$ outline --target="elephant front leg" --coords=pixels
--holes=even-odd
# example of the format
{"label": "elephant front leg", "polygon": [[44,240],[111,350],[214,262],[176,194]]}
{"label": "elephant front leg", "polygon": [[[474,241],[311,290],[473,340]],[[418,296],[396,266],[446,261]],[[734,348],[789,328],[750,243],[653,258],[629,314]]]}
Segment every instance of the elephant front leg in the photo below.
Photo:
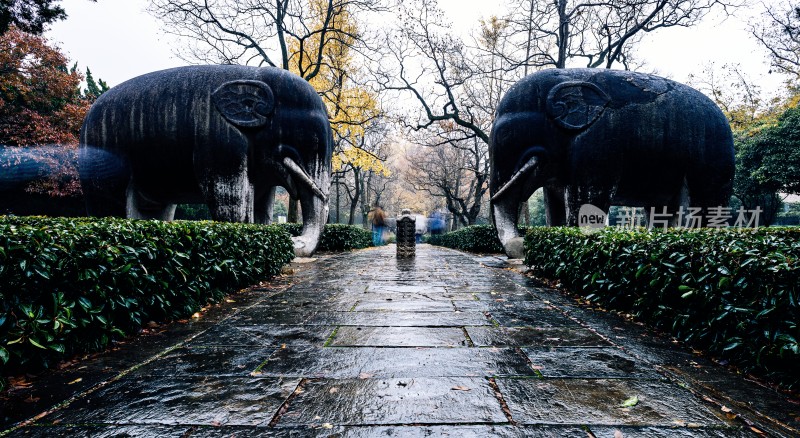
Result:
{"label": "elephant front leg", "polygon": [[701,217],[697,212],[690,208],[688,192],[687,186],[684,184],[679,192],[670,199],[665,205],[656,203],[647,203],[644,209],[644,222],[642,225],[650,229],[662,229],[675,227],[694,226],[699,226],[701,222]]}
{"label": "elephant front leg", "polygon": [[274,201],[276,189],[275,187],[268,187],[263,194],[254,201],[254,222],[260,224],[268,224],[272,223]]}
{"label": "elephant front leg", "polygon": [[207,177],[203,184],[203,195],[209,208],[212,217],[215,221],[249,223],[253,222],[254,190],[245,171],[240,174],[226,175],[215,175]]}

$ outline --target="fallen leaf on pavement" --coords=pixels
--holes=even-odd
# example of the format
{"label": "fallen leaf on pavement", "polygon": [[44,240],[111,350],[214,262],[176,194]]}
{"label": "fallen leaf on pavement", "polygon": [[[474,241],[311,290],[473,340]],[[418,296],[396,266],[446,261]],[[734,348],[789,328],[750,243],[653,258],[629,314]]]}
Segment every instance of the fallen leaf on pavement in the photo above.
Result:
{"label": "fallen leaf on pavement", "polygon": [[621,407],[632,407],[637,405],[639,401],[638,396],[633,396],[624,401],[621,405]]}
{"label": "fallen leaf on pavement", "polygon": [[466,391],[470,391],[471,389],[467,387],[463,386],[455,386],[451,388],[451,390]]}

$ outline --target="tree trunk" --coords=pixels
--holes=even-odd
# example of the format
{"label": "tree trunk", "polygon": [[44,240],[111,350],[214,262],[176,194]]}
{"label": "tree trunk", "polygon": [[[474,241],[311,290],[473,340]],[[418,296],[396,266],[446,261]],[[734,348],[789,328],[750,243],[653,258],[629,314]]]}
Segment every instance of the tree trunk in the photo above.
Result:
{"label": "tree trunk", "polygon": [[355,189],[354,194],[351,200],[350,211],[350,215],[348,221],[348,225],[354,225],[355,221],[355,214],[358,204],[361,199],[362,195],[362,187],[360,183],[360,172],[358,168],[353,168],[354,174]]}
{"label": "tree trunk", "polygon": [[566,63],[569,46],[570,18],[566,11],[567,4],[566,0],[558,0],[558,6],[559,24],[557,41],[558,47],[557,59],[555,67],[556,68],[562,69],[566,67]]}
{"label": "tree trunk", "polygon": [[299,216],[299,199],[290,196],[288,208],[287,218],[287,222],[292,223],[300,223]]}
{"label": "tree trunk", "polygon": [[354,225],[355,220],[356,204],[357,203],[353,202],[350,207],[350,215],[348,219],[348,225]]}
{"label": "tree trunk", "polygon": [[336,189],[336,203],[335,220],[337,224],[341,223],[340,218],[340,185],[337,180]]}
{"label": "tree trunk", "polygon": [[531,221],[529,206],[529,199],[520,204],[520,215],[518,216],[521,220],[520,221],[519,226],[529,226]]}

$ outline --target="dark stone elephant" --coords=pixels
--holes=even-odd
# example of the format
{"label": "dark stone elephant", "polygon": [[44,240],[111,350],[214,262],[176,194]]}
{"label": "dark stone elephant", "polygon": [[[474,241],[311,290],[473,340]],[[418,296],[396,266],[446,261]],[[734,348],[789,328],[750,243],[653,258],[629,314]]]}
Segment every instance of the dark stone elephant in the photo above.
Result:
{"label": "dark stone elephant", "polygon": [[543,188],[548,225],[578,225],[578,213],[583,204],[592,204],[607,213],[611,205],[637,206],[672,213],[674,225],[680,208],[727,206],[731,193],[735,166],[732,136],[729,124],[717,105],[701,93],[687,86],[656,76],[625,71],[590,69],[550,69],[529,75],[510,88],[498,106],[490,140],[491,177],[490,188],[493,219],[500,239],[509,256],[520,257],[522,250],[517,224],[520,203],[529,198],[536,189]]}
{"label": "dark stone elephant", "polygon": [[207,203],[213,219],[220,221],[270,223],[276,186],[282,186],[300,201],[304,225],[301,236],[295,238],[295,253],[302,257],[314,252],[328,215],[328,197],[331,173],[332,134],[325,106],[313,88],[301,78],[282,69],[225,65],[182,67],[146,74],[125,82],[104,93],[89,110],[81,130],[79,172],[89,215],[172,220],[177,203]]}

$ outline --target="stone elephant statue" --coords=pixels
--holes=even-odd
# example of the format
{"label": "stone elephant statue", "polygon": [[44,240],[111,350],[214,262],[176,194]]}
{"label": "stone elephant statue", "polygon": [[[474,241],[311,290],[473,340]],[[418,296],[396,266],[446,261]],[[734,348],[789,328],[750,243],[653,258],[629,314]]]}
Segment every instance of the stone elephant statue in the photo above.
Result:
{"label": "stone elephant statue", "polygon": [[511,87],[499,103],[490,137],[490,189],[493,220],[505,250],[511,257],[522,257],[522,246],[517,224],[520,203],[529,198],[538,188],[543,188],[548,225],[577,225],[581,205],[592,204],[607,213],[611,205],[653,208],[673,214],[672,224],[675,225],[680,208],[727,206],[731,194],[735,165],[732,135],[728,121],[716,104],[701,93],[687,86],[656,76],[631,72],[600,69],[549,69],[527,76]]}
{"label": "stone elephant statue", "polygon": [[332,133],[325,106],[313,88],[300,77],[278,68],[221,65],[182,67],[149,73],[124,82],[101,95],[88,112],[81,130],[78,171],[90,216],[110,216],[172,220],[177,203],[207,203],[214,221],[270,223],[276,186],[282,186],[301,203],[303,226],[302,235],[295,238],[295,254],[306,257],[314,252],[328,215],[328,196],[331,175]]}

